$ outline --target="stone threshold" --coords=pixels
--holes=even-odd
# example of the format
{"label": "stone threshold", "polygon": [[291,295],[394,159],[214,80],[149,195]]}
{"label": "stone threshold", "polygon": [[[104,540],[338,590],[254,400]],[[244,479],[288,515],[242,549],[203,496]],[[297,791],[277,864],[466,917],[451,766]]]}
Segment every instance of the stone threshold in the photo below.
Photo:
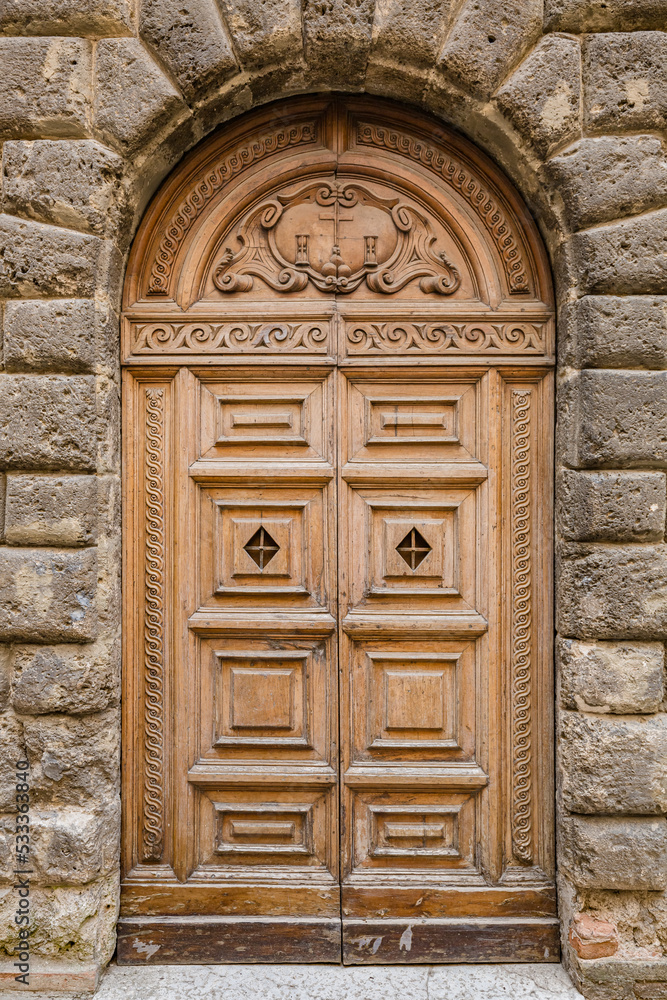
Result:
{"label": "stone threshold", "polygon": [[561,965],[548,964],[399,966],[344,967],[337,965],[264,965],[117,966],[113,962],[98,981],[98,969],[93,966],[36,963],[31,975],[31,989],[14,989],[12,972],[4,964],[0,969],[0,988],[4,1000],[33,995],[63,1000],[78,997],[90,997],[96,986],[95,1000],[398,1000],[558,1000],[574,1000],[581,997]]}

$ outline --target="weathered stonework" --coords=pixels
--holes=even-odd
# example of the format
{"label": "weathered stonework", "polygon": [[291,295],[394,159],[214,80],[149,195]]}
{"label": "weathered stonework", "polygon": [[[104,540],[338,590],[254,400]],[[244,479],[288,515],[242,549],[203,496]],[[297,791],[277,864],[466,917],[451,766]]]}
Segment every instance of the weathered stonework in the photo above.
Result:
{"label": "weathered stonework", "polygon": [[120,574],[118,310],[125,254],[149,197],[184,152],[220,124],[282,95],[333,89],[363,91],[409,101],[465,133],[505,168],[536,216],[553,262],[559,306],[559,389],[557,446],[558,818],[564,960],[582,992],[595,1000],[653,1000],[667,989],[667,893],[664,888],[667,744],[664,649],[667,632],[667,546],[665,542],[665,475],[667,471],[667,155],[667,0],[455,0],[251,1],[6,0],[0,13],[0,61],[3,73],[0,137],[4,140],[0,227],[0,290],[3,328],[0,382],[0,976],[17,948],[10,864],[16,759],[30,756],[36,811],[33,963],[47,962],[40,984],[47,994],[68,982],[89,987],[113,951],[117,907]]}

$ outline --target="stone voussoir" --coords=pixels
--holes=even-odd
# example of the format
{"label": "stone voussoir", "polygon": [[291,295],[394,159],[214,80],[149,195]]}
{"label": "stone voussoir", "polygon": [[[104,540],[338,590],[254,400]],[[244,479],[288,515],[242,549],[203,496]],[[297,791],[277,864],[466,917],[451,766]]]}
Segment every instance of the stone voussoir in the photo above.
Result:
{"label": "stone voussoir", "polygon": [[577,368],[626,368],[667,369],[667,296],[603,296],[587,295],[564,307],[561,316],[561,363]]}
{"label": "stone voussoir", "polygon": [[594,715],[566,711],[561,713],[558,747],[561,792],[564,806],[572,813],[602,815],[659,815],[667,812],[667,715],[661,714],[643,717]]}
{"label": "stone voussoir", "polygon": [[660,890],[667,887],[667,820],[663,817],[572,816],[564,820],[560,841],[559,866],[578,889],[599,889],[616,891],[639,890]]}
{"label": "stone voussoir", "polygon": [[557,489],[557,521],[562,538],[571,541],[652,542],[663,540],[667,513],[666,496],[667,478],[663,472],[586,472],[563,470],[558,478]]}
{"label": "stone voussoir", "polygon": [[661,642],[598,642],[559,638],[556,643],[559,697],[563,708],[602,714],[651,714],[659,711],[665,698],[665,648]]}

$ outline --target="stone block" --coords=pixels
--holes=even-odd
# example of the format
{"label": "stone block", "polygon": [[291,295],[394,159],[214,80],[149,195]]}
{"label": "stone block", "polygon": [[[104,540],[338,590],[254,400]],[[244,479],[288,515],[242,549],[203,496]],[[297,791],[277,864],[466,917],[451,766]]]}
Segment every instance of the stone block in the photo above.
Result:
{"label": "stone block", "polygon": [[8,215],[0,215],[0,243],[4,250],[0,263],[0,295],[10,298],[25,297],[88,297],[94,294],[97,276],[102,276],[101,268],[104,264],[104,242],[94,235],[84,235],[56,227],[18,219]]}
{"label": "stone block", "polygon": [[94,469],[96,464],[95,395],[94,376],[16,375],[0,375],[0,465],[6,468],[85,471]]}
{"label": "stone block", "polygon": [[376,0],[373,28],[373,58],[399,64],[410,63],[418,66],[430,68],[436,60],[442,46],[443,35],[451,23],[452,17],[456,10],[456,4],[451,0],[417,0],[407,5],[402,0]]}
{"label": "stone block", "polygon": [[5,212],[39,221],[103,235],[118,228],[125,218],[125,194],[120,182],[124,163],[119,156],[93,140],[42,140],[38,141],[14,141],[5,143],[3,149],[3,195]]}
{"label": "stone block", "polygon": [[57,476],[45,474],[9,474],[8,481],[6,516],[6,538],[9,545],[51,545],[74,546],[93,544],[97,537],[97,481],[95,476]]}
{"label": "stone block", "polygon": [[11,680],[13,668],[13,648],[8,645],[0,645],[0,711],[4,711],[8,707],[11,693]]}
{"label": "stone block", "polygon": [[579,40],[560,36],[547,36],[534,48],[497,93],[496,101],[518,130],[542,156],[547,156],[552,149],[576,138],[581,134],[580,104],[581,100],[581,53]]}
{"label": "stone block", "polygon": [[563,331],[562,363],[577,368],[636,368],[659,369],[667,368],[667,296],[585,296],[563,308],[561,319]]}
{"label": "stone block", "polygon": [[665,697],[665,649],[661,642],[588,642],[559,638],[556,645],[560,702],[564,708],[593,713],[610,714],[648,714],[658,712]]}
{"label": "stone block", "polygon": [[570,224],[574,229],[582,229],[663,206],[667,203],[667,155],[659,138],[647,135],[634,136],[610,136],[584,139],[549,161],[543,170],[563,199]]}
{"label": "stone block", "polygon": [[[236,61],[214,0],[140,0],[139,13],[140,34],[143,40],[154,48],[160,59],[170,68],[182,92],[188,100],[192,100],[208,87],[217,88],[237,70]],[[271,19],[273,4],[267,6],[252,4],[253,9],[263,12],[259,15]]]}
{"label": "stone block", "polygon": [[663,294],[667,292],[667,209],[661,209],[639,217],[577,233],[572,238],[573,258],[578,268],[580,294],[592,293],[618,295],[645,294]]}
{"label": "stone block", "polygon": [[234,49],[243,65],[265,66],[284,60],[294,67],[302,66],[304,57],[301,18],[301,5],[299,0],[275,0],[269,5],[257,4],[255,0],[221,0],[220,5],[234,43]]}
{"label": "stone block", "polygon": [[450,77],[475,96],[482,98],[489,98],[529,48],[542,35],[542,0],[465,0],[440,56],[440,68]]}
{"label": "stone block", "polygon": [[96,328],[98,324],[94,300],[61,299],[57,300],[29,300],[8,302],[5,308],[4,329],[4,358],[6,371],[12,373],[23,372],[52,373],[88,373],[94,371],[97,358],[96,343]]}
{"label": "stone block", "polygon": [[659,890],[667,887],[667,821],[663,818],[592,817],[578,816],[567,818],[563,823],[560,834],[559,868],[579,889],[632,890]]}
{"label": "stone block", "polygon": [[666,513],[666,476],[662,473],[639,472],[631,473],[601,472],[588,473],[565,470],[559,476],[557,494],[557,522],[562,537],[571,541],[643,542],[660,541],[664,538]]}
{"label": "stone block", "polygon": [[560,737],[558,742],[559,768],[563,804],[570,812],[580,814],[598,814],[655,815],[667,812],[667,716],[663,714],[645,717],[594,716],[573,712],[563,712],[561,718]]}
{"label": "stone block", "polygon": [[599,546],[572,543],[563,547],[558,559],[557,616],[559,632],[568,637],[587,639],[654,639],[667,635],[667,545]]}
{"label": "stone block", "polygon": [[21,714],[38,715],[60,712],[79,715],[102,711],[117,699],[120,669],[118,644],[97,643],[89,645],[15,646],[10,659],[13,671],[12,702],[15,711]]}
{"label": "stone block", "polygon": [[667,34],[663,31],[633,31],[625,33],[602,33],[589,35],[584,46],[583,78],[584,82],[584,120],[588,131],[617,133],[623,130],[634,131],[664,129],[667,125]]}
{"label": "stone block", "polygon": [[64,551],[53,549],[21,549],[2,547],[0,551],[0,640],[53,641],[84,641],[94,637],[96,618],[94,602],[97,578],[96,569],[96,550]]}
{"label": "stone block", "polygon": [[0,473],[0,544],[4,541],[5,519],[6,484],[6,476],[4,473]]}
{"label": "stone block", "polygon": [[131,0],[4,0],[0,17],[0,30],[6,35],[34,35],[49,36],[53,35],[82,36],[91,35],[96,37],[131,34],[133,21]]}
{"label": "stone block", "polygon": [[[10,711],[0,712],[0,813],[10,814],[15,829],[16,804],[16,762],[25,759],[26,752],[22,722]],[[15,865],[10,865],[10,871]]]}
{"label": "stone block", "polygon": [[159,130],[172,120],[185,117],[189,112],[179,93],[138,40],[123,38],[101,39],[96,48],[95,76],[94,123],[109,142],[128,154],[136,153],[147,141],[157,137]]}
{"label": "stone block", "polygon": [[545,28],[549,31],[559,31],[575,33],[583,32],[632,31],[656,29],[660,30],[665,28],[665,15],[664,0],[545,0]]}
{"label": "stone block", "polygon": [[561,416],[558,433],[565,461],[571,466],[583,468],[607,467],[626,468],[636,466],[667,467],[667,372],[642,372],[586,370],[575,374],[561,389]]}
{"label": "stone block", "polygon": [[351,88],[363,85],[370,50],[375,0],[358,0],[353,4],[346,0],[303,0],[302,9],[303,27],[307,65],[316,68],[318,79],[330,81],[332,86]]}
{"label": "stone block", "polygon": [[31,817],[32,832],[30,862],[33,870],[32,884],[52,886],[84,885],[114,871],[118,864],[120,836],[120,802],[115,797],[95,812],[70,806],[65,810],[36,810]]}
{"label": "stone block", "polygon": [[0,107],[0,138],[36,138],[46,134],[53,136],[83,136],[90,128],[91,42],[77,38],[44,37],[26,38],[0,37],[0,63],[3,81],[3,97]]}
{"label": "stone block", "polygon": [[96,810],[102,802],[112,802],[118,794],[119,760],[119,720],[116,708],[88,716],[43,715],[23,717],[24,740],[31,769],[32,798],[37,809],[58,805],[73,806]]}

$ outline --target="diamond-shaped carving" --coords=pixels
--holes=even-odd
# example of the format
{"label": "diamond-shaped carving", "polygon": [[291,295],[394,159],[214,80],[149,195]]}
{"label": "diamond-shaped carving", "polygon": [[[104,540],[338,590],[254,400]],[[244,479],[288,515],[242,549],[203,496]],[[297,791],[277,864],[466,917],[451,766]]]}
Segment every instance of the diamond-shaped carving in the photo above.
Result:
{"label": "diamond-shaped carving", "polygon": [[244,547],[244,549],[262,571],[279,550],[280,547],[266,530],[261,526],[251,537]]}
{"label": "diamond-shaped carving", "polygon": [[414,570],[422,563],[431,550],[431,547],[418,530],[413,527],[405,536],[395,549],[411,569]]}

